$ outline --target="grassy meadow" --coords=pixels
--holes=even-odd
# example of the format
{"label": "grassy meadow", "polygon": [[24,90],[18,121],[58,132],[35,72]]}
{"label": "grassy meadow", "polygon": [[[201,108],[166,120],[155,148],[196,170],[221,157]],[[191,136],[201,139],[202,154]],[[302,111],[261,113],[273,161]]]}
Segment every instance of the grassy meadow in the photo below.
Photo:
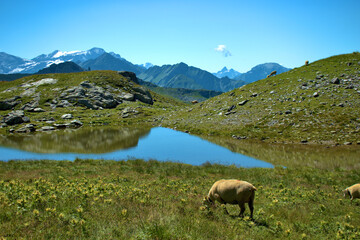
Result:
{"label": "grassy meadow", "polygon": [[[342,195],[342,190],[360,179],[359,169],[322,169],[307,167],[296,167],[288,168],[276,167],[272,169],[252,168],[248,169],[231,166],[210,165],[196,166],[166,162],[135,160],[122,161],[77,160],[73,161],[20,161],[0,162],[0,239],[281,239],[360,239],[360,223],[359,198],[352,203]],[[212,208],[206,205],[203,200],[213,183],[222,178],[235,178],[249,181],[257,187],[255,202],[254,220],[249,220],[249,210],[247,205],[244,218],[238,218],[239,206],[227,206],[230,215],[226,215],[222,207]]]}

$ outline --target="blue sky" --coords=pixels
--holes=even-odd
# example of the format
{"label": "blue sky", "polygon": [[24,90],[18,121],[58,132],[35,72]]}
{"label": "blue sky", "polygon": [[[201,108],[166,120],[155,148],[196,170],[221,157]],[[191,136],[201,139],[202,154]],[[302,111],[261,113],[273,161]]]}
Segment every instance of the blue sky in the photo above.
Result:
{"label": "blue sky", "polygon": [[174,64],[181,62],[212,72],[218,71],[225,66],[244,73],[255,65],[267,62],[276,62],[291,68],[303,65],[306,60],[313,61],[339,54],[360,51],[360,0],[328,0],[274,1],[256,0],[188,1],[156,0],[152,1],[76,0],[49,1],[41,0],[0,0],[0,51],[17,56],[30,59],[44,53],[49,53],[57,49],[62,51],[87,50],[93,47],[100,47],[117,53],[129,61],[138,64],[149,62],[157,65]]}

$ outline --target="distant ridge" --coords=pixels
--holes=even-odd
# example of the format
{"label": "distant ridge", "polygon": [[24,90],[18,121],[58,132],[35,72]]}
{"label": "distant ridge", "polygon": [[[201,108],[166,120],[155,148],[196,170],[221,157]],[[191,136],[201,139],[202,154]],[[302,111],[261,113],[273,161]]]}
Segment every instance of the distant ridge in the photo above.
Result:
{"label": "distant ridge", "polygon": [[80,72],[84,71],[84,69],[80,67],[80,66],[73,62],[66,62],[58,64],[53,64],[48,67],[41,70],[36,73],[36,74],[40,74],[57,73],[69,73]]}
{"label": "distant ridge", "polygon": [[105,70],[124,71],[128,71],[133,72],[138,75],[140,73],[144,71],[144,68],[133,64],[132,63],[125,60],[126,59],[116,57],[112,54],[108,53],[103,53],[103,54],[98,57],[99,58],[89,60],[82,63],[80,63],[80,66],[85,69],[91,68],[89,69],[94,70]]}
{"label": "distant ridge", "polygon": [[266,78],[272,71],[276,71],[277,73],[278,74],[286,72],[292,69],[284,67],[283,66],[277,63],[263,63],[265,64],[260,64],[254,67],[249,71],[245,73],[241,74],[234,78],[237,80],[242,80],[246,82],[246,83],[250,83]]}
{"label": "distant ridge", "polygon": [[145,81],[150,82],[162,87],[173,88],[200,89],[204,89],[209,90],[225,92],[230,90],[241,86],[245,84],[242,80],[233,80],[226,77],[224,78],[218,78],[212,74],[204,70],[194,67],[189,66],[184,63],[177,63],[179,64],[171,65],[155,66],[150,68],[138,76],[141,79]]}

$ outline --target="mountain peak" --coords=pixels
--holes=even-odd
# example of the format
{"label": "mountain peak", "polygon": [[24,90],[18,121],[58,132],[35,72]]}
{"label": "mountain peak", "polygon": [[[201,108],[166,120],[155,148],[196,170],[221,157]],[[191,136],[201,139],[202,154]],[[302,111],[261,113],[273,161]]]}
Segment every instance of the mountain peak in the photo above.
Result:
{"label": "mountain peak", "polygon": [[213,73],[213,75],[217,76],[219,78],[227,77],[231,79],[235,78],[236,77],[242,73],[238,72],[233,69],[228,69],[226,66],[222,68],[223,69],[217,72],[218,73]]}
{"label": "mountain peak", "polygon": [[96,47],[92,48],[86,52],[93,54],[96,54],[100,55],[106,52],[104,49]]}

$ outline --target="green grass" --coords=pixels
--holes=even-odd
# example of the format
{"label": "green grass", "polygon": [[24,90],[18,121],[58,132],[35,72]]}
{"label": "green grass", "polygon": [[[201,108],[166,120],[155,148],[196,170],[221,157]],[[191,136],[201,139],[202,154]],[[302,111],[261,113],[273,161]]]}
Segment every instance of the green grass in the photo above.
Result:
{"label": "green grass", "polygon": [[[73,162],[67,161],[13,161],[0,163],[0,238],[11,239],[187,239],[275,239],[283,238],[294,239],[358,239],[360,235],[360,226],[359,199],[351,204],[349,199],[344,199],[341,190],[360,180],[358,168],[354,170],[303,168],[280,168],[268,169],[254,168],[248,169],[215,165],[193,166],[175,163],[165,163],[154,161],[131,160],[127,161],[107,161],[77,160]],[[235,178],[249,181],[257,187],[255,202],[254,221],[250,221],[248,207],[244,219],[237,217],[239,210],[238,206],[226,206],[231,214],[226,216],[221,207],[210,208],[202,202],[213,182],[222,178]]]}

